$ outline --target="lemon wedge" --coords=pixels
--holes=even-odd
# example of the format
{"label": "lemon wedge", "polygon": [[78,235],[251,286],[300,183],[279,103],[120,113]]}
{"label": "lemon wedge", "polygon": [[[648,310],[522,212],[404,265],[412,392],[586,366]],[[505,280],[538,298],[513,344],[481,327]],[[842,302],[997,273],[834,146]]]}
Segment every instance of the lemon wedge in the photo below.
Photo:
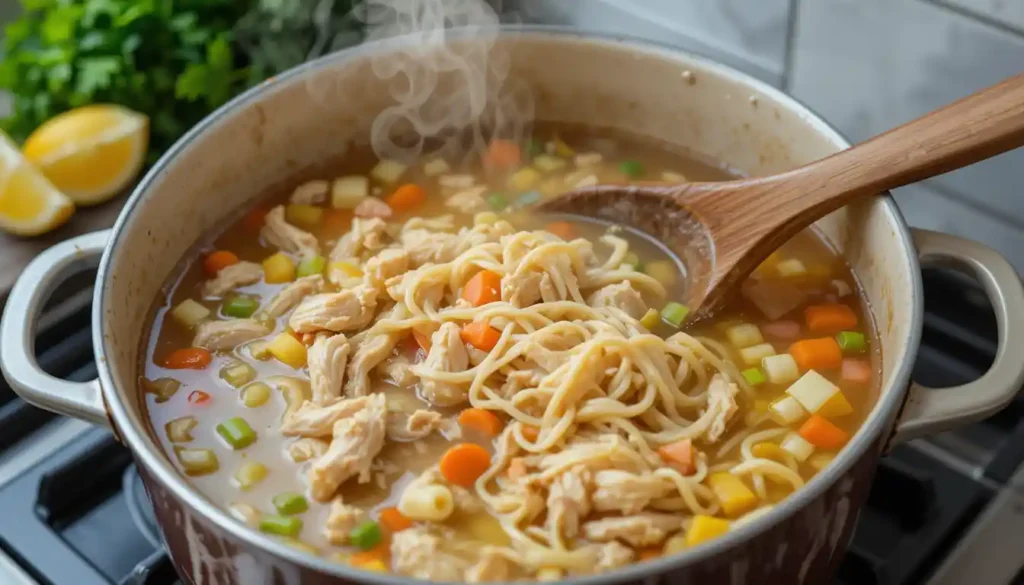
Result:
{"label": "lemon wedge", "polygon": [[39,235],[60,226],[70,218],[75,208],[72,200],[61,192],[36,168],[27,161],[14,143],[0,131],[0,228],[17,235],[28,236]]}
{"label": "lemon wedge", "polygon": [[65,112],[47,121],[28,137],[23,146],[23,152],[26,158],[40,169],[55,186],[79,205],[93,205],[106,201],[124,189],[136,177],[144,162],[149,139],[148,117],[123,107],[114,105],[88,105]]}

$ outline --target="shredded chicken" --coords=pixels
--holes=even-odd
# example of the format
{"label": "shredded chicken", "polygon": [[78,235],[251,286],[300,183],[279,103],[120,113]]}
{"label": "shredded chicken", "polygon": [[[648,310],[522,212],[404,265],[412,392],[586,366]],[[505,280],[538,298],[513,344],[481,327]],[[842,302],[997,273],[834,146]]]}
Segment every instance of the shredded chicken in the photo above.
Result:
{"label": "shredded chicken", "polygon": [[326,405],[340,397],[347,363],[350,351],[350,346],[346,337],[342,333],[333,336],[319,335],[308,351],[308,363],[312,394],[312,402],[319,405]]}
{"label": "shredded chicken", "polygon": [[371,480],[371,466],[375,457],[383,447],[385,438],[386,411],[385,398],[382,393],[367,397],[364,407],[350,416],[335,423],[333,429],[331,443],[327,451],[314,463],[310,471],[310,492],[315,499],[322,502],[330,500],[335,494],[339,486],[350,478],[356,477],[360,484]]}
{"label": "shredded chicken", "polygon": [[263,270],[260,265],[252,262],[242,261],[219,270],[214,278],[204,283],[202,293],[204,297],[221,297],[236,288],[253,284],[259,282],[263,277]]}
{"label": "shredded chicken", "polygon": [[640,512],[650,504],[653,500],[667,496],[675,486],[670,480],[651,474],[640,475],[620,470],[610,469],[598,471],[594,477],[595,490],[592,497],[595,511],[617,511],[624,515],[632,515]]}
{"label": "shredded chicken", "polygon": [[464,559],[443,551],[444,541],[454,539],[451,533],[420,526],[415,526],[395,533],[392,538],[390,551],[395,572],[401,575],[431,581],[454,582],[462,581],[469,565]]}
{"label": "shredded chicken", "polygon": [[465,571],[465,582],[470,583],[503,582],[509,580],[510,572],[510,563],[495,547],[483,547],[479,553],[479,559]]}
{"label": "shredded chicken", "polygon": [[581,521],[590,511],[590,504],[587,487],[590,482],[590,474],[585,467],[580,466],[572,469],[558,476],[550,486],[547,501],[548,524],[556,529],[567,539],[575,538],[578,533]]}
{"label": "shredded chicken", "polygon": [[706,440],[710,443],[715,443],[723,436],[728,427],[728,423],[738,410],[738,406],[735,397],[738,392],[738,388],[735,384],[731,383],[721,374],[716,374],[712,379],[709,385],[709,399],[707,408],[715,412],[715,417],[707,431]]}
{"label": "shredded chicken", "polygon": [[411,415],[393,412],[388,414],[387,436],[389,440],[406,442],[423,439],[431,433],[441,429],[443,421],[441,413],[423,409],[414,411]]}
{"label": "shredded chicken", "polygon": [[328,437],[332,434],[335,424],[342,419],[348,418],[359,412],[368,408],[370,397],[361,397],[344,399],[322,406],[309,401],[304,402],[298,409],[285,416],[280,429],[281,433],[286,436],[321,437]]}
{"label": "shredded chicken", "polygon": [[518,308],[528,307],[541,299],[541,292],[540,285],[544,274],[532,270],[505,276],[502,281],[502,300],[509,303]]}
{"label": "shredded chicken", "polygon": [[191,345],[195,347],[201,347],[213,351],[231,350],[239,345],[270,334],[271,330],[265,323],[251,319],[231,319],[225,320],[204,321],[197,326],[196,334]]}
{"label": "shredded chicken", "polygon": [[358,330],[363,328],[373,320],[377,303],[375,290],[365,287],[358,287],[354,289],[343,290],[337,293],[325,293],[307,297],[302,301],[289,318],[289,327],[296,332],[303,333],[325,330],[337,332]]}
{"label": "shredded chicken", "polygon": [[289,202],[295,204],[301,204],[310,205],[322,203],[330,189],[330,183],[325,180],[312,180],[298,186],[293,192],[290,197]]}
{"label": "shredded chicken", "polygon": [[389,218],[393,214],[391,207],[384,201],[376,197],[367,197],[358,203],[354,210],[354,216],[362,218]]}
{"label": "shredded chicken", "polygon": [[599,308],[604,307],[616,307],[635,319],[639,319],[646,313],[647,308],[639,292],[634,289],[628,280],[605,286],[590,295],[586,302],[591,306]]}
{"label": "shredded chicken", "polygon": [[412,371],[413,364],[407,356],[399,354],[393,357],[380,366],[380,374],[386,379],[396,386],[403,388],[409,388],[416,384],[418,378]]}
{"label": "shredded chicken", "polygon": [[367,261],[364,272],[364,282],[366,286],[375,290],[379,296],[386,291],[385,282],[389,279],[404,273],[409,269],[409,255],[404,249],[383,249],[379,254],[378,254]]}
{"label": "shredded chicken", "polygon": [[315,294],[323,290],[324,281],[322,275],[316,274],[299,278],[286,286],[276,294],[262,311],[263,315],[275,319],[283,315],[295,307],[305,298],[310,295]]}
{"label": "shredded chicken", "polygon": [[445,206],[462,213],[472,213],[484,209],[486,204],[482,196],[487,187],[476,187],[457,192],[445,200]]}
{"label": "shredded chicken", "polygon": [[345,546],[349,544],[351,532],[368,518],[365,511],[357,507],[345,504],[340,496],[334,499],[330,508],[324,531],[324,535],[330,543],[336,546]]}
{"label": "shredded chicken", "polygon": [[407,229],[401,233],[400,240],[403,247],[409,254],[411,265],[417,267],[429,263],[451,262],[462,250],[458,235],[442,233],[425,229]]}
{"label": "shredded chicken", "polygon": [[460,335],[460,328],[456,323],[446,322],[431,337],[431,348],[424,362],[413,371],[421,375],[421,387],[424,398],[433,404],[439,406],[454,406],[464,403],[468,398],[468,388],[464,385],[441,381],[431,377],[430,372],[463,372],[468,366],[468,356]]}
{"label": "shredded chicken", "polygon": [[293,462],[300,463],[322,456],[329,446],[329,441],[317,438],[309,437],[294,440],[288,447],[288,453]]}
{"label": "shredded chicken", "polygon": [[261,231],[261,235],[266,242],[285,252],[299,255],[304,258],[312,257],[319,253],[319,244],[316,236],[287,223],[285,219],[285,212],[284,207],[279,205],[274,208],[266,215],[265,224]]}
{"label": "shredded chicken", "polygon": [[368,336],[357,348],[349,364],[347,380],[345,387],[345,393],[349,396],[366,396],[371,390],[370,372],[390,355],[399,339],[399,335],[394,333],[390,334],[380,333]]}
{"label": "shredded chicken", "polygon": [[330,254],[330,260],[335,261],[345,261],[362,257],[365,253],[374,252],[382,249],[386,245],[387,225],[384,221],[378,218],[363,219],[355,218],[348,233],[341,237],[335,245]]}
{"label": "shredded chicken", "polygon": [[597,559],[595,569],[598,571],[604,571],[625,566],[633,562],[635,555],[634,550],[618,542],[612,541],[596,547],[596,553]]}
{"label": "shredded chicken", "polygon": [[597,542],[608,542],[614,540],[620,540],[636,547],[645,547],[660,544],[672,533],[682,529],[682,520],[678,515],[651,513],[643,513],[625,517],[609,517],[591,521],[583,524],[583,534],[587,539]]}

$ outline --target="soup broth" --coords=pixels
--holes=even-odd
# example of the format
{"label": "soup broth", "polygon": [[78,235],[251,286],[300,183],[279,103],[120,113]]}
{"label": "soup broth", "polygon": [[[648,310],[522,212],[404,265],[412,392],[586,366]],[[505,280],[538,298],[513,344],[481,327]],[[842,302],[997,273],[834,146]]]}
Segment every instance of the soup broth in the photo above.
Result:
{"label": "soup broth", "polygon": [[434,158],[410,165],[355,156],[310,181],[268,198],[186,258],[155,308],[140,383],[155,437],[197,490],[247,524],[304,550],[361,568],[435,580],[545,579],[596,572],[677,552],[707,541],[785,498],[825,467],[857,430],[873,406],[879,369],[877,344],[855,280],[844,262],[812,232],[804,232],[778,250],[752,275],[734,302],[712,320],[687,326],[680,269],[655,241],[616,227],[530,213],[529,205],[576,186],[622,180],[719,180],[730,173],[692,155],[617,134],[546,126],[527,144],[496,141],[484,155],[464,164]]}

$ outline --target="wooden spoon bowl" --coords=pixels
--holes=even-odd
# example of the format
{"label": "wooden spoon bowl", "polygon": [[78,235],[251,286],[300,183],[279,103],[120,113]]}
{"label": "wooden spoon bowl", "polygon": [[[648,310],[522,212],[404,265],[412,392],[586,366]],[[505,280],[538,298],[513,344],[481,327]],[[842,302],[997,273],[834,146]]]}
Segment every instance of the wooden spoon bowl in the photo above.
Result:
{"label": "wooden spoon bowl", "polygon": [[790,171],[768,177],[719,182],[665,184],[600,185],[573,190],[538,205],[541,211],[587,216],[622,224],[645,232],[662,241],[686,268],[686,303],[694,320],[711,314],[766,257],[802,229],[857,198],[871,196],[965,166],[1024,145],[1024,74],[1016,76],[848,149]]}

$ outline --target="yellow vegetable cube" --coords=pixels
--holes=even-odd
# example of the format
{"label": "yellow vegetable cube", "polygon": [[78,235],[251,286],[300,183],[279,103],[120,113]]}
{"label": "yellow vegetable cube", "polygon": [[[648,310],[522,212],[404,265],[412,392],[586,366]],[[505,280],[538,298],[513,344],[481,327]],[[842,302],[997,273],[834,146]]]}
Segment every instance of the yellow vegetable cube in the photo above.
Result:
{"label": "yellow vegetable cube", "polygon": [[370,561],[354,564],[355,567],[368,571],[384,573],[389,572],[387,567],[383,561],[379,559],[375,559]]}
{"label": "yellow vegetable cube", "polygon": [[307,361],[307,348],[289,333],[281,333],[270,343],[269,348],[270,353],[278,360],[296,369],[304,367]]}
{"label": "yellow vegetable cube", "polygon": [[830,419],[833,418],[845,416],[853,412],[853,407],[845,397],[841,390],[837,392],[823,404],[816,414]]}
{"label": "yellow vegetable cube", "polygon": [[763,337],[759,329],[756,325],[749,323],[742,323],[729,327],[726,331],[726,335],[732,345],[737,349],[741,349],[757,345],[763,343]]}
{"label": "yellow vegetable cube", "polygon": [[698,515],[694,517],[691,527],[687,530],[686,539],[687,544],[691,547],[696,546],[702,543],[726,534],[730,528],[730,522],[726,520],[706,515]]}
{"label": "yellow vegetable cube", "polygon": [[295,278],[295,272],[296,268],[293,260],[282,252],[279,252],[263,260],[262,264],[264,272],[265,281],[270,284],[279,284],[293,281]]}
{"label": "yellow vegetable cube", "polygon": [[541,180],[541,175],[536,169],[529,167],[524,167],[515,172],[509,179],[509,187],[515,191],[526,191],[534,187]]}
{"label": "yellow vegetable cube", "polygon": [[785,451],[777,444],[765,442],[761,442],[754,445],[751,450],[755,457],[770,459],[778,461],[785,461]]}
{"label": "yellow vegetable cube", "polygon": [[742,481],[739,477],[727,472],[712,473],[708,478],[708,485],[715,494],[721,505],[726,515],[735,518],[755,508],[759,501],[757,497]]}
{"label": "yellow vegetable cube", "polygon": [[853,410],[850,404],[837,386],[814,370],[809,370],[786,390],[787,394],[797,400],[807,411],[829,418],[850,414]]}

